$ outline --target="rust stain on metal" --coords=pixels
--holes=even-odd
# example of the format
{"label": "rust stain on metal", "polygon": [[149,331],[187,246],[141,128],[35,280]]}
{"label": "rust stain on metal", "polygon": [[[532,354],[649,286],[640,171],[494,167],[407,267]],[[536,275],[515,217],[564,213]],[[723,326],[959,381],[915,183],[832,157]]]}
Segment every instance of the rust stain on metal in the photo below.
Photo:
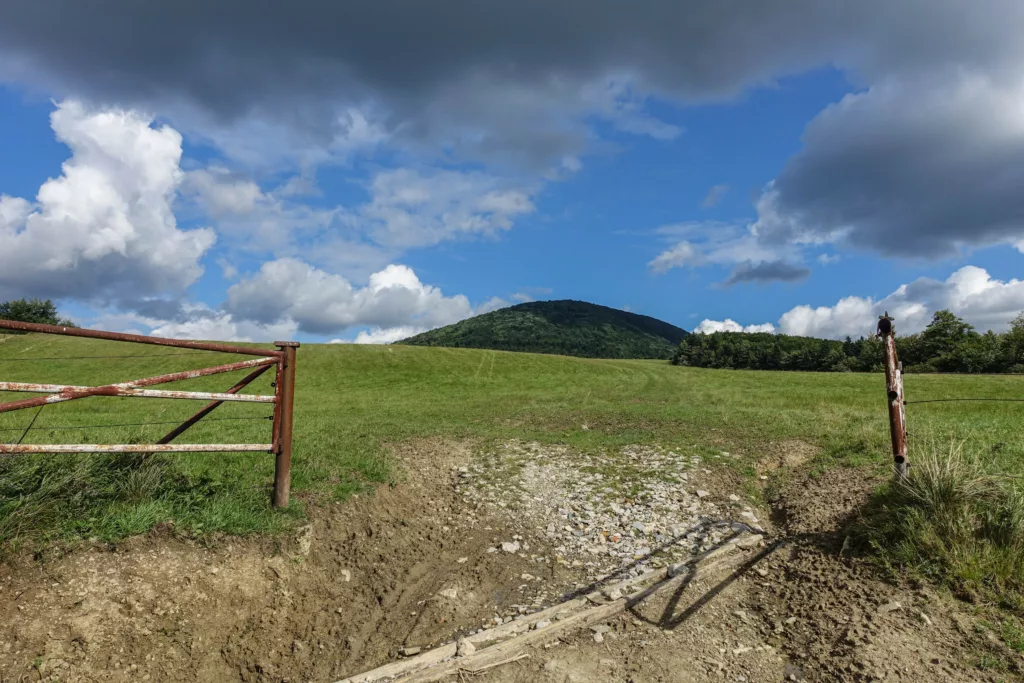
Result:
{"label": "rust stain on metal", "polygon": [[97,396],[219,401],[266,403],[275,403],[276,397],[269,395],[253,395],[216,392],[174,391],[128,388],[124,388],[116,385],[97,387],[77,387],[61,385],[24,385],[20,383],[0,382],[0,391],[43,393],[50,393],[46,396],[4,403],[0,403],[0,413]]}
{"label": "rust stain on metal", "polygon": [[[208,414],[224,403],[224,401],[213,401],[159,440],[157,444],[167,444],[175,438],[186,431]],[[258,368],[237,383],[226,392],[230,394],[237,394],[239,391],[266,372],[271,366],[265,365]],[[275,416],[278,408],[276,400],[275,402]]]}
{"label": "rust stain on metal", "polygon": [[265,357],[252,360],[232,363],[150,377],[117,384],[112,386],[128,388],[151,386],[159,384],[198,378],[206,376],[262,366],[276,364],[278,359],[272,357]]}
{"label": "rust stain on metal", "polygon": [[55,444],[46,445],[24,444],[0,444],[0,454],[57,453],[149,453],[154,452],[177,453],[213,452],[272,452],[272,444]]}
{"label": "rust stain on metal", "polygon": [[250,347],[207,342],[164,338],[122,333],[22,322],[0,319],[0,329],[72,336],[164,346],[250,355],[283,357],[282,351],[271,351]]}
{"label": "rust stain on metal", "polygon": [[[0,391],[39,393],[48,395],[0,403],[0,413],[97,396],[158,398],[211,401],[206,406],[154,444],[0,444],[0,454],[63,453],[103,453],[266,452],[275,454],[274,507],[286,507],[289,501],[293,427],[293,412],[296,350],[299,342],[275,342],[275,351],[217,343],[189,341],[66,327],[0,320],[0,329],[71,336],[257,356],[255,359],[149,377],[131,381],[95,387],[40,383],[0,382]],[[274,404],[272,444],[173,444],[169,443],[226,401]],[[245,369],[255,369],[226,392],[205,392],[148,389],[144,387],[214,375]],[[241,390],[272,367],[277,370],[274,396],[240,394]]]}
{"label": "rust stain on metal", "polygon": [[282,350],[284,354],[282,362],[278,364],[278,379],[276,397],[275,423],[276,427],[274,432],[275,472],[273,503],[275,507],[288,507],[290,492],[290,471],[292,455],[294,393],[296,361],[296,354],[299,342],[275,342]]}

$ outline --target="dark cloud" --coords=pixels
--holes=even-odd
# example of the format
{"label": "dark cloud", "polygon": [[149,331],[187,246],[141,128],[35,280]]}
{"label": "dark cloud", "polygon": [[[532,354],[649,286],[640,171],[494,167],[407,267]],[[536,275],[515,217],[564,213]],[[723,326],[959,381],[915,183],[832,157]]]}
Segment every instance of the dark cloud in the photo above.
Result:
{"label": "dark cloud", "polygon": [[961,249],[1024,239],[1024,120],[1021,116],[1024,87],[1004,84],[988,75],[960,74],[948,81],[911,84],[896,80],[850,96],[821,113],[806,129],[803,150],[792,158],[759,203],[758,234],[773,244],[796,241],[838,241],[888,256],[945,257]]}
{"label": "dark cloud", "polygon": [[738,264],[734,269],[723,285],[730,286],[746,282],[765,283],[775,281],[791,282],[800,280],[810,275],[810,270],[806,267],[795,265],[780,259],[771,261],[762,261],[757,263],[746,261]]}
{"label": "dark cloud", "polygon": [[624,130],[671,132],[627,107],[615,107],[602,87],[614,74],[630,83],[637,98],[649,94],[691,101],[729,97],[748,86],[825,63],[853,68],[863,79],[938,64],[987,64],[1020,56],[1018,0],[988,0],[973,4],[966,22],[961,0],[871,0],[848,4],[823,0],[725,0],[718,2],[652,0],[624,3],[613,0],[452,0],[438,4],[411,0],[296,0],[289,3],[189,0],[106,0],[97,4],[71,0],[7,0],[0,4],[0,77],[52,92],[169,110],[174,105],[223,124],[248,116],[267,117],[329,137],[340,107],[371,102],[386,113],[391,132],[458,152],[522,162],[578,152],[587,140],[577,120],[596,111],[619,121]]}

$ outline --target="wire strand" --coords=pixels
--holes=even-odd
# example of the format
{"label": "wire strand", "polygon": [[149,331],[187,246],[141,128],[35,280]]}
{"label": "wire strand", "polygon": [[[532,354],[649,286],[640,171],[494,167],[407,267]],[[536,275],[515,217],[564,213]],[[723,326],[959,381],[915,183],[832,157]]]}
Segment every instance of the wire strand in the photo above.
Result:
{"label": "wire strand", "polygon": [[[177,425],[182,424],[185,420],[167,421],[160,421],[140,423],[107,424],[97,425],[65,425],[32,427],[35,417],[33,420],[26,432],[30,429],[37,430],[66,430],[83,429],[129,427],[159,425]],[[205,418],[198,423],[217,421],[240,420],[272,420],[274,416],[240,416],[235,417]],[[0,431],[18,431],[23,428],[18,427],[16,428],[0,428]]]}
{"label": "wire strand", "polygon": [[17,442],[17,446],[21,444],[28,433],[31,429],[42,410],[46,404],[42,404],[33,416],[27,427],[26,426]]}
{"label": "wire strand", "polygon": [[0,362],[15,361],[49,361],[72,360],[95,359],[130,359],[170,357],[193,356],[197,354],[222,353],[227,352],[214,351],[197,349],[189,352],[152,354],[124,355],[71,356],[61,357],[28,357],[0,358]]}
{"label": "wire strand", "polygon": [[904,401],[904,405],[908,405],[926,403],[955,402],[968,401],[981,401],[1004,402],[1024,402],[1024,399],[1006,398],[950,398],[946,399],[933,399],[909,401]]}

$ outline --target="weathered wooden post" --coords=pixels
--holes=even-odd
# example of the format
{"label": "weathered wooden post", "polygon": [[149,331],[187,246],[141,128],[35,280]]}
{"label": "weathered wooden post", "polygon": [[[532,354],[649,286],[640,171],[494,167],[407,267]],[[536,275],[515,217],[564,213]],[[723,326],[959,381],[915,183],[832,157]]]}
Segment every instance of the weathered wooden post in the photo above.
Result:
{"label": "weathered wooden post", "polygon": [[902,366],[898,359],[895,342],[895,332],[892,318],[886,313],[879,317],[877,333],[883,342],[883,352],[885,367],[890,428],[895,474],[898,479],[907,477],[909,470],[909,463],[907,457],[907,439],[902,371]]}
{"label": "weathered wooden post", "polygon": [[293,414],[295,378],[296,349],[301,345],[297,342],[274,342],[283,353],[279,362],[276,380],[276,393],[274,440],[275,456],[275,473],[273,499],[274,507],[283,508],[288,507],[290,494],[290,474],[292,454]]}

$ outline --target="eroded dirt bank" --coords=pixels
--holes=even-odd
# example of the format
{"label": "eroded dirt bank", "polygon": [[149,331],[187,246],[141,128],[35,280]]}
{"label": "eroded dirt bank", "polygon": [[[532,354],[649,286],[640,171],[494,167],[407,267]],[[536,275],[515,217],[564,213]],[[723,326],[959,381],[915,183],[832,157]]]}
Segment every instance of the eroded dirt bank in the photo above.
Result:
{"label": "eroded dirt bank", "polygon": [[[563,448],[513,442],[484,453],[464,444],[423,441],[396,449],[407,471],[406,482],[339,505],[311,509],[311,525],[285,541],[231,541],[207,549],[160,532],[119,545],[113,552],[95,547],[48,563],[25,561],[0,568],[0,681],[334,681],[401,657],[403,648],[426,648],[555,602],[565,595],[670,562],[718,543],[730,522],[766,529],[766,545],[739,572],[653,599],[602,626],[529,650],[529,657],[475,678],[488,681],[622,681],[941,680],[1005,680],[1014,672],[985,673],[975,666],[978,653],[1003,647],[975,632],[964,606],[928,590],[891,587],[858,559],[841,556],[842,539],[834,532],[873,486],[857,471],[834,470],[817,479],[788,476],[775,509],[767,509],[696,456],[641,446],[603,455],[582,455]],[[799,445],[784,446],[760,467],[764,477],[807,456]]]}

